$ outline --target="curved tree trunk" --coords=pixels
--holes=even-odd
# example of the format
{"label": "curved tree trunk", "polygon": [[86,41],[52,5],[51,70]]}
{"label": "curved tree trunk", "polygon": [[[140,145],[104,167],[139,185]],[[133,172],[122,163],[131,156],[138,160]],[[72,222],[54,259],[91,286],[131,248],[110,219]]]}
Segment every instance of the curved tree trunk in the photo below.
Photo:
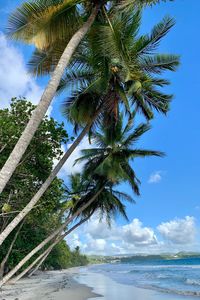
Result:
{"label": "curved tree trunk", "polygon": [[56,230],[48,237],[36,247],[27,255],[18,263],[16,267],[7,274],[0,282],[0,287],[3,285],[12,278],[15,273],[34,255],[39,251],[55,237],[64,230],[64,229],[68,224],[82,213],[91,203],[95,201],[95,200],[103,190],[104,188],[104,186],[102,186],[96,194],[82,207],[75,213],[65,221],[65,222],[61,227]]}
{"label": "curved tree trunk", "polygon": [[2,232],[0,235],[0,247],[4,241],[7,237],[14,229],[19,223],[32,209],[35,205],[37,203],[48,188],[62,167],[72,153],[76,148],[78,145],[82,140],[89,130],[90,127],[92,123],[91,121],[82,131],[75,141],[67,151],[62,158],[58,163],[50,175],[42,185],[38,191],[33,197],[29,203],[26,206],[7,226]]}
{"label": "curved tree trunk", "polygon": [[57,65],[47,86],[37,107],[34,111],[25,129],[17,143],[14,148],[5,164],[0,172],[0,195],[16,168],[27,148],[36,131],[39,126],[49,107],[55,94],[65,69],[69,63],[71,58],[77,47],[81,41],[87,33],[94,21],[98,12],[98,6],[94,8],[94,9],[86,23],[77,31],[71,39],[64,51]]}
{"label": "curved tree trunk", "polygon": [[29,275],[28,277],[30,277],[38,270],[41,265],[45,260],[48,256],[54,247],[68,235],[74,230],[82,224],[86,222],[91,216],[90,214],[90,216],[82,220],[75,225],[69,230],[65,233],[59,237],[59,235],[56,239],[38,258],[34,260],[35,261],[22,272],[12,280],[11,281],[12,285],[13,284],[15,283],[25,275],[27,274],[29,270],[31,270],[39,261],[39,263]]}

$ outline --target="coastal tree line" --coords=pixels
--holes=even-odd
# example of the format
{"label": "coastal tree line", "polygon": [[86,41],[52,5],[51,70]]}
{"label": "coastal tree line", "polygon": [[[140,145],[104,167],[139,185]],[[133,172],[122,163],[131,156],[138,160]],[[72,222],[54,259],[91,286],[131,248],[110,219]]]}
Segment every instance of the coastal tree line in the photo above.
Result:
{"label": "coastal tree line", "polygon": [[[138,149],[136,143],[150,128],[150,123],[156,112],[167,114],[172,97],[163,90],[170,82],[161,76],[164,71],[175,71],[179,63],[179,56],[170,54],[157,54],[159,43],[174,25],[174,19],[166,17],[147,34],[143,35],[139,34],[143,7],[160,2],[153,0],[84,1],[72,0],[35,0],[26,2],[11,15],[9,21],[9,36],[17,40],[21,40],[36,47],[29,64],[30,71],[37,76],[49,74],[51,78],[36,109],[24,99],[13,99],[10,110],[1,110],[2,136],[6,141],[1,142],[0,157],[1,166],[0,179],[1,203],[1,230],[0,239],[2,262],[6,259],[6,252],[10,258],[18,242],[25,237],[23,230],[29,226],[26,234],[29,249],[25,248],[10,266],[11,270],[4,270],[1,285],[7,283],[17,272],[14,282],[29,272],[33,272],[42,263],[49,260],[51,253],[63,249],[65,253],[70,250],[61,240],[90,218],[96,211],[109,222],[117,213],[127,218],[125,201],[133,202],[133,197],[116,189],[121,182],[129,183],[135,196],[140,196],[139,186],[140,182],[134,170],[134,159],[149,156],[163,156],[162,152],[146,149]],[[58,172],[85,136],[89,138],[93,148],[82,150],[82,156],[76,163],[84,161],[85,165],[82,173],[70,176],[69,187],[57,177]],[[59,94],[68,95],[62,106],[62,112],[67,121],[73,125],[76,137],[68,150],[63,155],[61,145],[70,141],[63,124],[58,124],[53,118],[48,119],[45,115],[53,97]],[[144,123],[136,125],[138,113],[144,116]],[[76,255],[77,259],[82,257],[77,248]],[[54,166],[55,159],[59,162]],[[83,263],[87,262],[83,257]],[[28,241],[33,239],[33,243]]]}

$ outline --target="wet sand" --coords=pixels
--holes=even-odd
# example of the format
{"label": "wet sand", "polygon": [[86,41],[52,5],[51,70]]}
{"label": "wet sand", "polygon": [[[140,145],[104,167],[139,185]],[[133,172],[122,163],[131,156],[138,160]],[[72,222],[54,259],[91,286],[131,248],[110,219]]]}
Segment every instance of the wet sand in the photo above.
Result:
{"label": "wet sand", "polygon": [[90,300],[144,300],[196,300],[200,297],[181,296],[174,294],[170,294],[164,293],[154,290],[140,288],[130,285],[120,284],[114,281],[110,278],[102,274],[98,273],[94,273],[86,268],[80,270],[80,274],[75,278],[82,284],[84,284],[92,288],[94,292],[98,294],[103,295],[103,297],[94,297]]}

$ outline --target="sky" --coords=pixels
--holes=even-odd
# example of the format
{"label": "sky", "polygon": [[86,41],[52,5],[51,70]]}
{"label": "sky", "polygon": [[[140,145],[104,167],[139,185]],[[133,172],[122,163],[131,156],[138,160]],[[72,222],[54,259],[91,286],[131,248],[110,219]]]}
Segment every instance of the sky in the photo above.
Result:
{"label": "sky", "polygon": [[[200,21],[199,17],[200,1],[196,0],[177,0],[173,2],[163,3],[144,10],[141,32],[148,33],[154,25],[167,15],[174,17],[176,21],[176,25],[164,39],[159,49],[159,53],[172,53],[181,55],[181,65],[177,72],[164,75],[173,83],[167,90],[175,95],[169,114],[165,117],[157,114],[152,124],[152,130],[144,136],[138,145],[151,149],[163,151],[167,154],[165,158],[148,158],[134,162],[134,168],[141,181],[141,196],[135,199],[137,205],[128,205],[127,210],[129,219],[129,223],[119,218],[115,219],[110,230],[106,225],[105,219],[100,224],[97,215],[68,238],[68,243],[73,247],[79,245],[84,253],[110,254],[154,253],[184,251],[200,251],[200,193],[199,175],[200,157],[199,153],[200,143],[199,135],[200,127],[199,119],[200,103],[198,88],[200,83],[199,70],[199,53],[200,39],[199,35]],[[34,47],[6,40],[5,30],[9,13],[20,4],[23,0],[0,0],[0,108],[8,107],[11,97],[24,96],[33,102],[37,103],[47,82],[47,78],[36,79],[27,73],[27,64]],[[80,170],[81,166],[73,166],[73,160],[79,156],[81,148],[88,148],[88,142],[85,138],[73,155],[60,174],[61,177]],[[71,128],[62,117],[60,109],[63,97],[54,100],[48,114],[60,121],[64,120],[66,125],[66,129],[71,133]],[[131,194],[129,186],[122,185],[121,189]]]}

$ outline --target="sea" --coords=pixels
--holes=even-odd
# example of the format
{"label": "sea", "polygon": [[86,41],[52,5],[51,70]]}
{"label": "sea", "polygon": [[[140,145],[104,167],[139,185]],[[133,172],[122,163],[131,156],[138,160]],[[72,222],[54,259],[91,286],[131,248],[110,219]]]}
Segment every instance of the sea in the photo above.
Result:
{"label": "sea", "polygon": [[125,259],[125,261],[115,262],[107,264],[102,264],[90,266],[88,270],[94,273],[100,273],[110,278],[116,282],[121,284],[130,285],[145,289],[150,289],[165,293],[174,294],[185,296],[191,296],[200,297],[200,257],[192,257],[188,258],[175,258],[171,259],[153,258],[135,258]]}

